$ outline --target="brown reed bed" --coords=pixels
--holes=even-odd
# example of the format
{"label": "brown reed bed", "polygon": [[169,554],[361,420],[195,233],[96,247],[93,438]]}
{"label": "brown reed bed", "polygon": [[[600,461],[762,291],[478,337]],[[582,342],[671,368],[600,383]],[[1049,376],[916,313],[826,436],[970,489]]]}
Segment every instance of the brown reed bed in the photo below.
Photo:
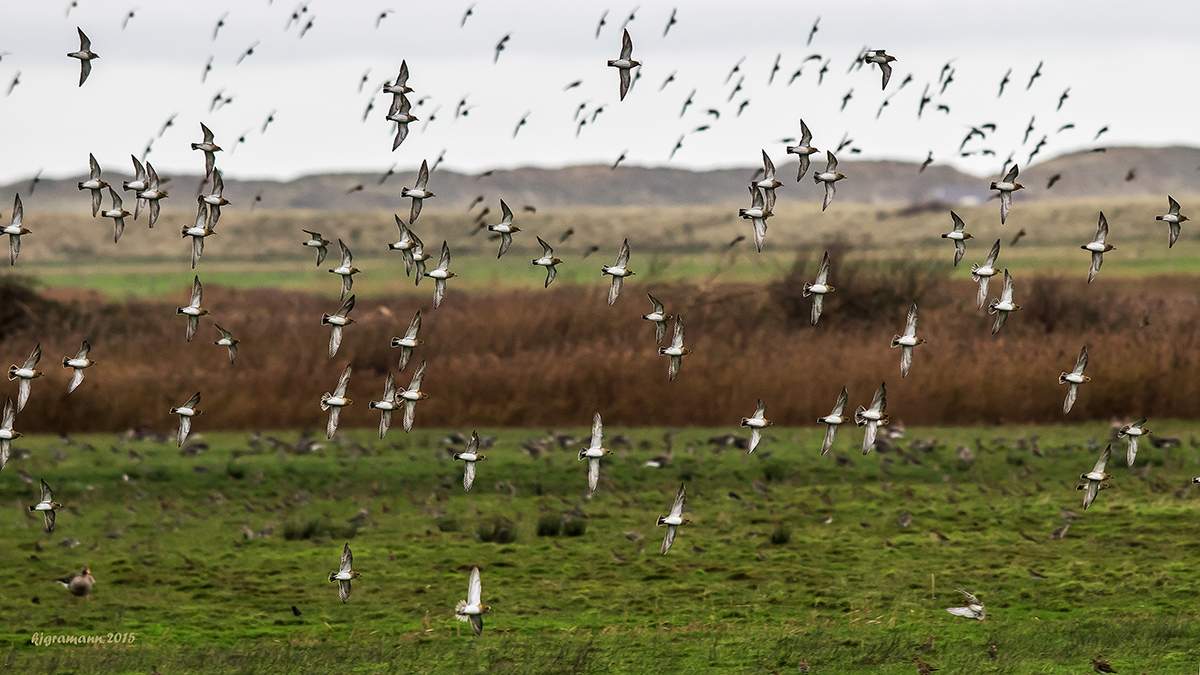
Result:
{"label": "brown reed bed", "polygon": [[[792,272],[771,284],[643,284],[634,276],[613,308],[605,304],[606,283],[472,294],[451,290],[438,311],[415,299],[360,299],[338,356],[327,359],[329,328],[320,326],[320,315],[336,309],[337,301],[297,292],[205,286],[206,316],[195,342],[184,341],[184,319],[174,313],[188,293],[180,287],[178,303],[135,301],[116,303],[51,302],[23,294],[28,313],[8,311],[0,336],[0,365],[21,362],[39,340],[45,353],[30,403],[17,419],[23,432],[120,431],[138,426],[167,431],[176,421],[167,412],[198,390],[204,394],[196,429],[323,428],[320,394],[331,390],[346,363],[354,365],[349,394],[356,402],[342,414],[344,427],[371,427],[378,422],[366,403],[381,396],[385,374],[396,367],[398,352],[388,346],[419,307],[425,317],[420,348],[398,382],[406,385],[419,361],[428,360],[427,399],[418,406],[418,427],[586,426],[597,409],[611,423],[636,426],[735,425],[763,397],[771,419],[783,425],[809,424],[829,410],[841,386],[849,387],[852,407],[867,403],[880,381],[888,384],[890,414],[910,424],[1045,423],[1064,419],[1058,373],[1071,368],[1081,345],[1089,346],[1091,383],[1084,385],[1069,421],[1135,416],[1200,418],[1200,386],[1195,375],[1200,354],[1200,278],[1153,277],[1137,281],[1099,278],[1090,287],[1075,277],[1017,277],[1015,300],[1024,307],[993,337],[990,316],[974,307],[975,285],[922,262],[834,268],[835,287],[818,326],[808,326],[809,300],[799,297],[803,282],[814,275],[819,251],[802,251]],[[667,358],[658,356],[651,325],[639,317],[650,310],[648,290],[686,319],[688,355],[676,382],[667,382]],[[892,335],[901,332],[909,302],[916,300],[920,312],[919,345],[910,375],[901,381],[898,350],[888,348]],[[76,393],[65,395],[69,374],[58,366],[87,338],[97,364]],[[236,364],[231,365],[217,340],[214,320],[243,340]]]}

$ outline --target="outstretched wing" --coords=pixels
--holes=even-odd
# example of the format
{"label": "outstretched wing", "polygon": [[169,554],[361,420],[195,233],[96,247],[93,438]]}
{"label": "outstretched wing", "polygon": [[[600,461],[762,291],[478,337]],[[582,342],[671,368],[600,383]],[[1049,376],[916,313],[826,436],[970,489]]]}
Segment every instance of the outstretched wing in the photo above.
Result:
{"label": "outstretched wing", "polygon": [[344,397],[348,386],[352,370],[352,366],[348,364],[339,377],[338,382],[334,391],[334,395],[338,397]]}
{"label": "outstretched wing", "polygon": [[1086,347],[1085,345],[1080,353],[1072,374],[1081,375],[1086,367],[1088,362],[1088,355]]}
{"label": "outstretched wing", "polygon": [[667,525],[665,534],[661,550],[661,555],[665,556],[671,547],[675,539],[676,533],[678,528],[674,525]]}
{"label": "outstretched wing", "polygon": [[600,472],[600,459],[592,457],[594,458],[589,458],[588,477],[589,490],[593,492],[596,490],[598,483]]}
{"label": "outstretched wing", "polygon": [[1093,472],[1098,473],[1103,473],[1111,456],[1111,444],[1108,444],[1094,467]]}
{"label": "outstretched wing", "polygon": [[669,515],[671,517],[680,517],[686,499],[685,494],[685,484],[681,484],[679,490],[671,508]]}
{"label": "outstretched wing", "polygon": [[833,409],[831,415],[841,416],[842,415],[848,400],[848,393],[846,387],[843,387],[840,392]]}
{"label": "outstretched wing", "polygon": [[474,605],[481,604],[481,579],[480,572],[478,567],[474,567],[470,576],[468,594],[468,604]]}
{"label": "outstretched wing", "polygon": [[595,448],[601,447],[602,441],[602,420],[599,412],[595,412],[592,426],[590,447]]}

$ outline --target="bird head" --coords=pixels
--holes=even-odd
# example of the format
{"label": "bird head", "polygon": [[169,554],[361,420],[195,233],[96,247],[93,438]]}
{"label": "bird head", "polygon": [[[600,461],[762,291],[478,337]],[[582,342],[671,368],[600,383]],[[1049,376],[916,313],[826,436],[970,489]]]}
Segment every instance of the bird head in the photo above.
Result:
{"label": "bird head", "polygon": [[1013,191],[1024,189],[1024,187],[1022,184],[1013,182]]}
{"label": "bird head", "polygon": [[481,454],[477,454],[476,461],[482,461],[487,459],[486,455]]}
{"label": "bird head", "polygon": [[1090,382],[1090,380],[1093,379],[1089,376],[1083,376],[1083,382]]}
{"label": "bird head", "polygon": [[963,233],[962,238],[964,240],[975,238],[971,234],[967,233]]}

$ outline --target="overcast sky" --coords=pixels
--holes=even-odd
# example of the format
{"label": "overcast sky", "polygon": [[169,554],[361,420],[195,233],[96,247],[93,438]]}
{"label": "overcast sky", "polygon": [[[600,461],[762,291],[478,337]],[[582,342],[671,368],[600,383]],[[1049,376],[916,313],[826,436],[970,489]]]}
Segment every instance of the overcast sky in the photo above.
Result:
{"label": "overcast sky", "polygon": [[[997,172],[1010,152],[1022,167],[1040,138],[1048,137],[1039,159],[1099,145],[1197,144],[1194,33],[1200,22],[1200,3],[1181,1],[1149,3],[1012,1],[999,5],[952,0],[840,2],[592,2],[553,0],[311,0],[297,23],[288,20],[301,6],[289,0],[192,1],[176,0],[80,0],[67,16],[69,0],[6,1],[0,13],[0,149],[0,181],[85,173],[90,151],[106,170],[131,171],[130,153],[140,157],[153,139],[149,157],[161,174],[203,172],[203,155],[189,150],[203,120],[218,136],[218,165],[227,176],[286,178],[324,171],[406,171],[445,152],[443,167],[472,172],[496,168],[611,163],[624,151],[629,165],[665,166],[680,135],[684,142],[668,165],[695,169],[754,165],[765,148],[784,174],[795,172],[781,139],[797,136],[801,117],[814,132],[813,144],[824,151],[848,136],[862,153],[842,158],[933,159],[982,176]],[[384,80],[394,78],[402,58],[408,62],[416,122],[403,145],[391,152],[394,125],[384,120],[390,98],[379,91]],[[636,7],[636,17],[628,24],[642,76],[624,102],[618,100],[618,73],[604,63],[619,54],[622,24]],[[898,58],[886,92],[875,66],[847,72],[862,47],[883,48]],[[76,25],[87,32],[99,57],[87,82],[78,88],[79,62],[64,55],[77,49]],[[959,157],[958,148],[970,125],[997,124],[995,133],[967,144],[966,150],[993,150],[997,156]],[[917,104],[927,84],[934,101],[917,121]],[[940,96],[939,75],[949,61],[954,78]],[[495,44],[511,32],[505,49],[493,64]],[[1011,67],[1011,82],[998,100],[999,82]],[[695,102],[681,119],[682,103],[695,88]],[[209,111],[219,91],[233,101]],[[581,103],[589,123],[579,129],[575,118]],[[820,16],[819,31],[807,47],[808,30]],[[465,96],[469,113],[456,119],[456,107]],[[527,123],[513,139],[514,127],[528,111]],[[663,36],[668,19],[677,7],[676,24]],[[1022,142],[1030,117],[1036,117],[1028,142]],[[1025,89],[1040,61],[1042,77]],[[235,66],[240,55],[257,42],[254,53]],[[818,86],[818,70],[828,60],[828,73]],[[778,54],[781,71],[767,84]],[[174,114],[174,124],[159,138],[160,128]],[[216,22],[227,13],[224,26],[213,40]],[[607,10],[606,24],[595,38],[598,21]],[[213,71],[200,83],[210,56]],[[739,72],[725,79],[743,56]],[[1068,86],[1069,98],[1055,109]]]}

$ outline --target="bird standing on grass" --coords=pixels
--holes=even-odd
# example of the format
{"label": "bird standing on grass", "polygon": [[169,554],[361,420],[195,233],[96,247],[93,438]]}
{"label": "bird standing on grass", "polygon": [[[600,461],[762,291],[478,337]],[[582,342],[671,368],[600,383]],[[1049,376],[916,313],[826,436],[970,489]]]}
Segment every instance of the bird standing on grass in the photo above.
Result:
{"label": "bird standing on grass", "polygon": [[56,581],[75,596],[84,597],[88,596],[95,583],[95,580],[90,573],[90,568],[85,565],[79,573],[72,573]]}

